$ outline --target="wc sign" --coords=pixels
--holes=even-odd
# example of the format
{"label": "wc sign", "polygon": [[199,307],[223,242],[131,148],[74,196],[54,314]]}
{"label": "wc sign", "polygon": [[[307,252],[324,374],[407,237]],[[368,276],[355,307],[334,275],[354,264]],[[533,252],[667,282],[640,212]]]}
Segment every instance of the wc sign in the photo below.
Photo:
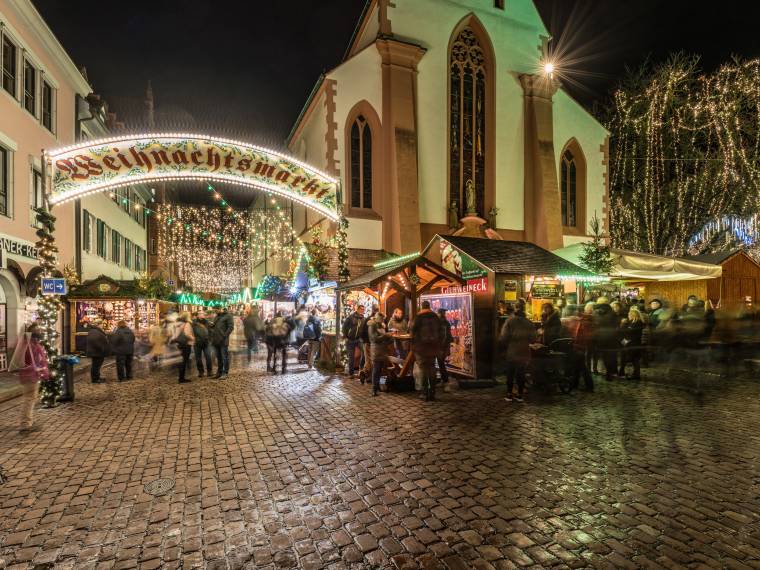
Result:
{"label": "wc sign", "polygon": [[42,278],[41,282],[42,288],[42,294],[49,295],[65,295],[67,292],[66,286],[65,279],[61,278]]}

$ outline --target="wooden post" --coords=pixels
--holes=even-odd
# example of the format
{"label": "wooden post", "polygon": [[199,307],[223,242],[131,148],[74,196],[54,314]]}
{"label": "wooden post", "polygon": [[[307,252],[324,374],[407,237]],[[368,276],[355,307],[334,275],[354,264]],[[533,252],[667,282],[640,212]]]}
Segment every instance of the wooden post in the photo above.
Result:
{"label": "wooden post", "polygon": [[417,286],[414,280],[411,276],[416,274],[416,270],[417,268],[416,264],[410,265],[410,277],[409,282],[410,288],[410,297],[412,305],[411,310],[411,315],[413,320],[416,316],[418,311],[417,294]]}

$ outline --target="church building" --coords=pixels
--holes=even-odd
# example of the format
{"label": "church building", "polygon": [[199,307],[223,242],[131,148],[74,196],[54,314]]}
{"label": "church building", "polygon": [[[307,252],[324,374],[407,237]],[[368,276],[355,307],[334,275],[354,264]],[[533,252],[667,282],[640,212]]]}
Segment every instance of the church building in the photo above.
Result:
{"label": "church building", "polygon": [[[548,64],[548,33],[532,0],[368,0],[342,62],[319,79],[286,141],[292,154],[341,180],[345,215],[349,222],[348,239],[350,249],[404,254],[421,250],[435,234],[471,235],[531,242],[551,250],[587,239],[589,221],[596,215],[607,225],[607,130],[566,92]],[[293,220],[304,229],[319,222],[317,215],[303,210]]]}

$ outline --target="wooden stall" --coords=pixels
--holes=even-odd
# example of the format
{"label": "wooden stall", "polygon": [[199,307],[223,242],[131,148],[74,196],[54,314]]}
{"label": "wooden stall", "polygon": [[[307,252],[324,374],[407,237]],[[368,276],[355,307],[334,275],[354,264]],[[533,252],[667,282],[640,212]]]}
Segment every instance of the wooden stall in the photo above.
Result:
{"label": "wooden stall", "polygon": [[710,280],[705,283],[705,297],[711,299],[715,304],[719,303],[722,308],[731,309],[748,304],[757,304],[760,297],[760,265],[743,249],[735,249],[716,253],[693,256],[689,258],[698,261],[718,265],[722,268],[722,274],[720,278]]}

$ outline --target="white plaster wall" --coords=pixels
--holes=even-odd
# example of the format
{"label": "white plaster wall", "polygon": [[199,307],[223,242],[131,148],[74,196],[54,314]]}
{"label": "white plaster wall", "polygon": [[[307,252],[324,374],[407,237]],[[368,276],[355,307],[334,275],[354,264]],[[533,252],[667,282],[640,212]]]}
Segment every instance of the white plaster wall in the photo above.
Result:
{"label": "white plaster wall", "polygon": [[348,243],[350,248],[369,249],[377,250],[382,249],[382,222],[378,220],[372,220],[356,218],[349,218],[349,224],[347,232]]}
{"label": "white plaster wall", "polygon": [[[346,144],[345,137],[346,122],[348,118],[348,114],[355,105],[362,100],[366,100],[374,109],[382,124],[382,85],[381,56],[373,43],[329,73],[328,78],[336,80],[335,115],[335,120],[337,124],[337,150],[335,156],[337,166],[340,173],[344,188],[347,188],[345,161]],[[379,137],[373,136],[373,142],[379,146],[380,142]]]}
{"label": "white plaster wall", "polygon": [[[89,214],[104,221],[112,230],[116,230],[125,238],[147,251],[147,231],[109,197],[107,193],[92,195],[82,199],[82,209],[87,210]],[[96,278],[102,274],[117,280],[130,280],[139,276],[139,272],[128,269],[123,265],[124,253],[122,244],[121,259],[123,264],[118,264],[100,257],[95,253],[82,252],[82,276],[83,280]],[[93,236],[93,243],[97,237]]]}
{"label": "white plaster wall", "polygon": [[453,31],[462,19],[474,12],[489,35],[495,56],[495,156],[496,204],[499,209],[498,227],[519,230],[523,228],[523,94],[517,75],[538,69],[540,36],[546,32],[531,0],[513,0],[506,2],[506,10],[495,9],[492,0],[455,1],[451,0],[398,0],[395,8],[390,10],[394,34],[419,44],[428,50],[418,65],[418,107],[420,214],[422,222],[446,224],[448,176],[448,47]]}
{"label": "white plaster wall", "polygon": [[[560,156],[565,144],[574,136],[583,151],[587,168],[586,193],[586,218],[587,224],[595,214],[601,219],[603,214],[604,182],[604,176],[605,168],[602,163],[604,155],[600,148],[604,143],[608,133],[604,127],[599,123],[579,104],[563,91],[559,90],[554,97],[553,117],[554,121],[555,161],[559,178]],[[566,245],[577,242],[566,238]],[[585,231],[589,231],[588,226]]]}

